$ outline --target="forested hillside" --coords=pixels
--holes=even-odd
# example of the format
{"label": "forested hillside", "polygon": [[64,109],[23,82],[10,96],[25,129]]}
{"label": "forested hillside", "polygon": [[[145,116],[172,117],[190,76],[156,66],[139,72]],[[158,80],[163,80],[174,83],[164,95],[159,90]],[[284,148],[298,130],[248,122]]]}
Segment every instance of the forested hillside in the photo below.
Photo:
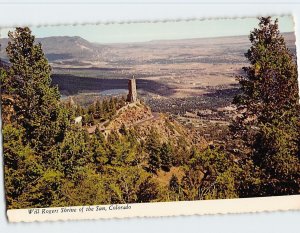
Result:
{"label": "forested hillside", "polygon": [[238,114],[231,122],[226,144],[221,147],[216,144],[208,144],[202,135],[186,127],[167,114],[153,113],[144,102],[128,103],[125,98],[119,97],[96,99],[88,106],[83,106],[70,100],[62,101],[58,88],[51,83],[51,68],[44,54],[41,43],[35,43],[35,38],[28,27],[18,28],[9,34],[9,41],[6,50],[9,64],[1,63],[0,71],[1,83],[2,122],[5,186],[7,209],[22,208],[152,202],[251,197],[300,194],[300,135],[299,97],[297,79],[297,67],[295,59],[286,46],[283,36],[279,33],[277,21],[273,21],[269,17],[260,19],[259,27],[250,33],[251,46],[246,55],[250,65],[244,68],[245,73],[238,77],[241,91],[235,98],[234,103],[237,107]]}

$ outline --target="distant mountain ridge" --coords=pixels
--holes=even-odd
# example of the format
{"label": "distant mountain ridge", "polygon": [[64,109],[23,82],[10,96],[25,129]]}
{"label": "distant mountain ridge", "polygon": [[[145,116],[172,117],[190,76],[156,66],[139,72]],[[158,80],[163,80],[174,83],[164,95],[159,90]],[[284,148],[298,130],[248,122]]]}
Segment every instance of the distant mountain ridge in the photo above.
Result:
{"label": "distant mountain ridge", "polygon": [[[118,49],[144,48],[158,48],[166,46],[179,46],[184,44],[188,44],[191,46],[220,45],[238,44],[242,48],[248,49],[250,44],[248,36],[232,36],[209,38],[196,38],[172,40],[156,40],[145,42],[119,43],[107,44],[92,43],[78,36],[55,36],[40,38],[36,38],[36,42],[40,42],[48,60],[54,63],[58,63],[61,61],[74,61],[78,62],[69,64],[84,65],[84,61],[95,61],[104,60],[108,61],[112,59],[116,56],[118,56],[118,52],[114,54],[114,51],[118,51]],[[288,47],[292,47],[292,52],[295,53],[295,35],[293,31],[288,33],[283,33]],[[2,38],[0,41],[1,46],[0,57],[1,58],[7,61],[5,49],[8,42],[8,38]]]}
{"label": "distant mountain ridge", "polygon": [[[103,46],[99,45],[95,43],[92,43],[78,36],[71,37],[69,36],[51,36],[53,37],[36,38],[36,42],[41,43],[43,50],[45,53],[47,58],[50,62],[60,60],[76,59],[80,60],[83,59],[83,60],[88,58],[89,60],[96,59],[102,50]],[[8,43],[8,38],[3,38],[5,39],[0,39],[0,41],[2,48],[0,53],[0,57],[6,59],[5,49]]]}

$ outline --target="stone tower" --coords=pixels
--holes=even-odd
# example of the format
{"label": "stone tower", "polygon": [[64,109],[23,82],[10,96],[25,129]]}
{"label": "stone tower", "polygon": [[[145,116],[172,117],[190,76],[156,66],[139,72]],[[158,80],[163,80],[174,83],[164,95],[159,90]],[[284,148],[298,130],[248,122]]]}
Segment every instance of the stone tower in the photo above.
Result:
{"label": "stone tower", "polygon": [[137,100],[137,94],[136,85],[136,81],[133,77],[132,79],[129,79],[128,82],[128,92],[129,90],[127,97],[127,101],[130,102],[136,102]]}

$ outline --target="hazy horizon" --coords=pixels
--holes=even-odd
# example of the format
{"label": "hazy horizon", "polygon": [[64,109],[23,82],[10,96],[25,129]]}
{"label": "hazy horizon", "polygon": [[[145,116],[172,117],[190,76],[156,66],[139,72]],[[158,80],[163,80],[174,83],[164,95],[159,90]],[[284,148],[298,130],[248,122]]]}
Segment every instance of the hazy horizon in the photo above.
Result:
{"label": "hazy horizon", "polygon": [[[149,23],[145,22],[125,23],[85,25],[72,25],[52,26],[30,27],[35,38],[43,38],[57,36],[68,36],[72,37],[77,36],[82,38],[90,42],[100,44],[138,43],[156,41],[171,40],[194,39],[227,37],[248,35],[258,24],[259,20],[256,18],[238,18],[236,19],[212,19],[183,21],[172,21]],[[279,22],[279,28],[281,33],[290,32],[294,32],[294,22],[292,16],[284,16],[282,17],[273,17],[273,19],[278,18]],[[13,28],[0,28],[0,36],[3,38],[7,38],[7,32],[13,30]]]}

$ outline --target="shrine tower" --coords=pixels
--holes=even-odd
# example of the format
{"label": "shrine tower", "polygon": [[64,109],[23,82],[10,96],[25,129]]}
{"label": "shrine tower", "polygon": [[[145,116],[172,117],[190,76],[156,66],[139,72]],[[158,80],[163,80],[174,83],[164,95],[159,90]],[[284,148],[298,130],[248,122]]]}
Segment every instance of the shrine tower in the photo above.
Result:
{"label": "shrine tower", "polygon": [[137,100],[137,96],[136,81],[134,77],[133,78],[128,80],[128,90],[127,101],[133,103],[131,102],[136,102]]}

